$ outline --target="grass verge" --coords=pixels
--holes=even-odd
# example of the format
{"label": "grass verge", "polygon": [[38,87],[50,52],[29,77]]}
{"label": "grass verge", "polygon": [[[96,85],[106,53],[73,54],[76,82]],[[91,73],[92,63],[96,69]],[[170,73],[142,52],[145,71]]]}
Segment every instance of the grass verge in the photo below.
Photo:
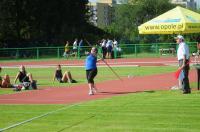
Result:
{"label": "grass verge", "polygon": [[[143,92],[120,96],[116,96],[111,98],[87,102],[75,105],[75,106],[62,110],[41,118],[32,121],[21,125],[7,131],[18,132],[23,132],[28,131],[32,132],[41,131],[60,132],[58,131],[77,132],[89,132],[93,131],[98,132],[116,132],[127,131],[142,132],[146,131],[151,132],[164,132],[168,131],[181,132],[198,132],[200,129],[200,119],[199,110],[200,104],[199,100],[200,96],[200,91],[193,91],[193,93],[188,95],[184,95],[179,91],[147,91]],[[4,128],[9,126],[23,121],[45,113],[59,109],[65,107],[69,107],[66,105],[0,105],[1,111],[0,115],[1,119],[0,128]]]}
{"label": "grass verge", "polygon": [[[84,68],[78,67],[63,67],[62,70],[63,72],[68,70],[69,71],[71,72],[74,79],[78,81],[79,82],[74,84],[64,83],[60,83],[57,81],[53,82],[53,77],[55,69],[56,68],[27,68],[27,72],[33,73],[32,74],[34,79],[37,80],[38,86],[39,88],[46,87],[66,87],[74,85],[78,85],[81,84],[86,83],[85,70]],[[162,67],[154,66],[156,67],[113,67],[114,71],[121,77],[136,76],[142,76],[156,74],[166,73],[175,71],[175,67],[166,66]],[[98,70],[98,74],[96,78],[95,79],[96,82],[101,82],[107,80],[113,80],[118,78],[107,68],[105,67],[99,67]],[[1,75],[7,74],[10,76],[11,80],[11,82],[14,82],[14,79],[18,71],[18,68],[6,68],[2,71]],[[8,94],[13,93],[11,89],[10,90],[6,89],[0,89],[0,94]]]}

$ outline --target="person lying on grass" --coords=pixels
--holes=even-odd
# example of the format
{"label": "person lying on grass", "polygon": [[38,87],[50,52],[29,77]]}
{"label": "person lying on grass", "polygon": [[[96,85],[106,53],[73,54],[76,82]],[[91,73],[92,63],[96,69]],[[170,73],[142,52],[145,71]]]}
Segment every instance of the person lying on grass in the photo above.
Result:
{"label": "person lying on grass", "polygon": [[[11,87],[10,79],[9,75],[5,74],[4,77],[1,77],[0,75],[0,87],[4,88],[8,88]],[[0,74],[2,70],[2,69],[0,66]]]}
{"label": "person lying on grass", "polygon": [[58,64],[55,71],[53,79],[54,82],[56,78],[60,83],[67,83],[65,82],[72,83],[76,83],[77,81],[73,79],[71,74],[70,71],[65,71],[63,75],[62,72],[61,66],[62,65]]}

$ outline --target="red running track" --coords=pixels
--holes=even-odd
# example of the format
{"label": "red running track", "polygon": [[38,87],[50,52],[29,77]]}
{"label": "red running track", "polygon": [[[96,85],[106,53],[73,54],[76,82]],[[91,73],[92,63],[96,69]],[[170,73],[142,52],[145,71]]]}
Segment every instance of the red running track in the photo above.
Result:
{"label": "red running track", "polygon": [[[147,66],[164,66],[170,64],[177,64],[177,60],[176,57],[169,57],[167,58],[163,57],[161,58],[131,58],[113,59],[106,59],[106,62],[110,65],[130,65]],[[84,60],[60,60],[56,59],[58,60],[54,60],[36,61],[32,61],[14,62],[1,62],[0,66],[3,67],[17,67],[21,65],[25,65],[26,67],[37,66],[54,66],[58,64],[64,65],[67,66],[84,66]],[[102,62],[101,62],[97,64],[100,65],[106,65]]]}
{"label": "red running track", "polygon": [[[97,88],[102,92],[95,94],[97,95],[89,96],[88,93],[88,88],[87,84],[76,86],[68,87],[56,88],[50,87],[46,89],[36,90],[24,92],[19,92],[15,94],[5,95],[1,95],[0,98],[0,104],[69,104],[82,102],[104,98],[131,93],[134,93],[142,91],[163,90],[170,90],[170,87],[175,85],[177,84],[177,80],[175,80],[173,73],[167,73],[169,74],[164,74],[147,76],[139,77],[134,77],[129,79],[124,77],[123,81],[117,80],[107,81],[105,82],[97,83]],[[190,75],[190,82],[194,82],[196,78],[196,74],[195,70],[191,70]]]}

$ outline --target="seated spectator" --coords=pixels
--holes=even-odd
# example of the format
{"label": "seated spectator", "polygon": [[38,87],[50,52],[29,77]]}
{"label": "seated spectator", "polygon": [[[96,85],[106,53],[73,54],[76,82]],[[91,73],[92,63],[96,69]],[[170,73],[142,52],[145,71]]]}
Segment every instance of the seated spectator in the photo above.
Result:
{"label": "seated spectator", "polygon": [[25,86],[27,90],[28,88],[29,90],[29,86],[31,89],[37,89],[36,80],[33,80],[32,74],[31,73],[27,73],[25,69],[25,67],[24,65],[20,66],[19,71],[14,81],[15,84],[18,78],[19,80],[19,82],[24,85],[27,85]]}
{"label": "seated spectator", "polygon": [[60,83],[66,83],[67,82],[72,83],[76,83],[76,82],[73,78],[72,80],[72,76],[70,72],[71,71],[66,71],[63,75],[62,72],[61,65],[59,65],[61,64],[57,65],[56,71],[55,71],[53,80],[54,82],[56,78]]}
{"label": "seated spectator", "polygon": [[[0,76],[0,87],[4,88],[8,88],[11,87],[10,79],[9,75],[5,74],[3,78]],[[0,71],[1,73],[2,69],[0,66]]]}
{"label": "seated spectator", "polygon": [[20,66],[19,71],[14,81],[15,84],[18,78],[19,80],[20,83],[27,82],[33,82],[33,78],[31,73],[27,73],[25,69],[25,67],[24,65]]}

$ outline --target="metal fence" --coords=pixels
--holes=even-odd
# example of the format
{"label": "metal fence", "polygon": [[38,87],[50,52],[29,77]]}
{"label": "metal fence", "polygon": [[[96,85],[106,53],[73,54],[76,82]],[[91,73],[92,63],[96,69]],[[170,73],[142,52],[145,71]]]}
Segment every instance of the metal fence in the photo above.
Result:
{"label": "metal fence", "polygon": [[[78,48],[77,52],[74,52],[70,46],[70,50],[69,54],[65,55],[64,52],[64,47],[42,47],[22,48],[4,48],[0,49],[0,60],[17,59],[40,59],[55,58],[62,59],[60,58],[73,59],[84,59],[89,51],[90,51],[91,47],[86,46],[82,46],[84,47]],[[150,57],[171,56],[176,56],[177,44],[173,43],[152,43],[150,44],[119,44],[119,47],[117,47],[113,48],[112,53],[112,58],[126,58],[145,57]],[[197,50],[196,42],[190,42],[186,44],[188,44],[190,48],[190,53],[196,52]],[[101,47],[97,47],[99,48],[99,52],[102,53]]]}

